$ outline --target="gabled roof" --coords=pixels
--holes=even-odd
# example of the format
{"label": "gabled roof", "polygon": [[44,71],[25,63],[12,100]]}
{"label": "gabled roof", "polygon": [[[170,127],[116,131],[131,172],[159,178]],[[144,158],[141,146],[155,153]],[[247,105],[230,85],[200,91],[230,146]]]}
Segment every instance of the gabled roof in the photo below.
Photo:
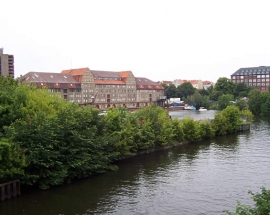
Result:
{"label": "gabled roof", "polygon": [[25,83],[34,83],[36,84],[38,88],[48,87],[49,88],[81,88],[81,85],[75,80],[71,74],[54,73],[38,72],[29,72],[23,76],[20,77],[20,82]]}
{"label": "gabled roof", "polygon": [[63,69],[61,73],[68,74],[70,74],[74,76],[81,75],[82,75],[87,71],[90,69],[87,67],[85,68],[80,68],[74,69],[64,70]]}
{"label": "gabled roof", "polygon": [[108,78],[112,79],[111,78],[115,79],[120,80],[121,78],[120,74],[117,72],[107,71],[91,70],[92,73],[94,77],[94,79],[99,79]]}
{"label": "gabled roof", "polygon": [[36,82],[47,83],[78,83],[72,76],[71,74],[54,73],[44,72],[28,72],[28,73],[21,77],[20,76],[20,81],[23,82],[33,82],[38,83]]}
{"label": "gabled roof", "polygon": [[241,68],[236,71],[236,72],[231,75],[231,76],[236,75],[246,75],[259,72],[269,74],[270,72],[270,66],[261,66],[259,67],[255,67]]}
{"label": "gabled roof", "polygon": [[162,85],[161,85],[157,82],[155,82],[143,77],[137,77],[135,78],[136,82],[137,89],[160,89],[160,90],[164,89]]}
{"label": "gabled roof", "polygon": [[121,71],[123,72],[118,72],[121,77],[124,78],[126,78],[133,72],[129,71]]}

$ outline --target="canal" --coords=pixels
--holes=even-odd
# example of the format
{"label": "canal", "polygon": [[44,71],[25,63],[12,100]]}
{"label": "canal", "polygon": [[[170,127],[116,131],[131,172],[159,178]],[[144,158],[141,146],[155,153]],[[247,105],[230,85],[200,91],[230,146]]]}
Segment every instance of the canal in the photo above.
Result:
{"label": "canal", "polygon": [[[117,163],[120,170],[99,175],[45,191],[23,191],[22,196],[0,203],[0,215],[60,215],[104,214],[143,215],[171,214],[180,215],[216,215],[223,214],[223,210],[234,210],[236,205],[236,199],[245,204],[252,204],[248,190],[259,192],[262,185],[270,190],[270,118],[257,118],[252,125],[250,131],[216,138],[178,147],[168,150],[151,153],[131,158]],[[207,111],[207,116],[192,111],[187,114],[197,119],[204,118],[213,118],[214,111]],[[188,111],[182,111],[177,114],[170,112],[171,117],[180,117]]]}

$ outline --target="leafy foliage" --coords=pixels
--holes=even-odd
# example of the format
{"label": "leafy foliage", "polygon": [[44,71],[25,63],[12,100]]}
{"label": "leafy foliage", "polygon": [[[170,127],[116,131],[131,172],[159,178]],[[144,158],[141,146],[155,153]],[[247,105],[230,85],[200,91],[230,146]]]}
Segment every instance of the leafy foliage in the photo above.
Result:
{"label": "leafy foliage", "polygon": [[261,94],[259,90],[255,89],[254,89],[250,91],[248,96],[249,98],[248,104],[249,106],[250,111],[255,115],[259,115],[261,112],[261,98],[260,94]]}
{"label": "leafy foliage", "polygon": [[23,169],[26,165],[25,161],[25,157],[22,151],[19,147],[19,146],[14,144],[2,141],[0,143],[0,183],[15,179],[18,177],[22,176],[24,173]]}
{"label": "leafy foliage", "polygon": [[234,100],[234,96],[230,94],[223,94],[225,95],[221,95],[218,100],[218,105],[220,110],[222,110],[226,108],[228,106],[233,104],[230,102]]}
{"label": "leafy foliage", "polygon": [[248,206],[241,204],[238,200],[237,203],[236,210],[235,212],[223,211],[228,215],[269,215],[270,213],[270,190],[268,190],[264,187],[261,187],[261,193],[254,193],[250,191],[248,193],[252,195],[252,198],[254,202],[254,206]]}
{"label": "leafy foliage", "polygon": [[183,97],[187,98],[187,96],[193,95],[195,93],[195,89],[190,82],[186,82],[182,84],[177,87],[177,97],[180,98],[185,98]]}

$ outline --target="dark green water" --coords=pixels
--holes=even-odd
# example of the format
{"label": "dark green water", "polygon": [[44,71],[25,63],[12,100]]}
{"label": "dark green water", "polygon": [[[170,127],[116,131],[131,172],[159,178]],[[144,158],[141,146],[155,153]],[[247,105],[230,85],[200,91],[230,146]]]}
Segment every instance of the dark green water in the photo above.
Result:
{"label": "dark green water", "polygon": [[246,204],[252,203],[247,190],[258,191],[262,185],[270,190],[270,140],[269,136],[270,124],[270,118],[259,118],[252,125],[251,131],[216,138],[188,145],[181,146],[170,150],[156,152],[136,157],[119,162],[119,171],[103,174],[46,191],[26,191],[20,197],[0,203],[0,215],[36,215],[63,214],[67,215],[84,214],[154,214],[214,215],[223,214],[223,209],[234,210],[237,199]]}

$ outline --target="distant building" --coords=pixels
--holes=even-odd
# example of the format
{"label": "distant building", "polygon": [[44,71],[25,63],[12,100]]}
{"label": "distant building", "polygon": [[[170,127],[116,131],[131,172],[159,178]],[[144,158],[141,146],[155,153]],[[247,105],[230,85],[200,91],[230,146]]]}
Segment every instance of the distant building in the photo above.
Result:
{"label": "distant building", "polygon": [[162,81],[159,83],[164,84],[165,84],[169,86],[170,84],[174,84],[173,83],[172,81]]}
{"label": "distant building", "polygon": [[244,83],[248,85],[248,86],[252,86],[258,89],[263,92],[263,91],[267,91],[267,86],[268,88],[269,84],[270,66],[262,66],[258,67],[253,67],[245,68],[241,68],[231,75],[231,79],[234,83],[238,84],[239,83]]}
{"label": "distant building", "polygon": [[35,85],[39,88],[48,88],[48,91],[52,93],[57,93],[66,100],[71,102],[75,102],[80,104],[82,101],[81,84],[76,81],[73,77],[72,75],[68,74],[55,73],[37,72],[29,72],[23,76],[22,75],[19,79],[21,83],[28,83],[34,85]]}
{"label": "distant building", "polygon": [[108,71],[91,70],[88,68],[80,68],[78,69],[74,69],[64,70],[60,73],[46,73],[30,72],[20,78],[21,83],[35,83],[39,88],[47,87],[50,92],[57,92],[68,101],[77,103],[82,105],[89,104],[103,110],[112,107],[123,106],[129,108],[137,108],[147,106],[151,104],[161,104],[164,100],[164,89],[161,85],[146,78],[135,78],[131,71],[114,72]]}
{"label": "distant building", "polygon": [[207,90],[210,86],[214,86],[214,83],[210,81],[203,81],[203,89]]}
{"label": "distant building", "polygon": [[3,52],[3,48],[0,48],[0,75],[5,76],[12,76],[10,77],[14,78],[14,59],[13,55],[5,54]]}
{"label": "distant building", "polygon": [[203,89],[203,82],[200,80],[185,80],[177,79],[173,81],[173,84],[177,87],[182,84],[187,82],[191,83],[192,86],[197,89]]}

